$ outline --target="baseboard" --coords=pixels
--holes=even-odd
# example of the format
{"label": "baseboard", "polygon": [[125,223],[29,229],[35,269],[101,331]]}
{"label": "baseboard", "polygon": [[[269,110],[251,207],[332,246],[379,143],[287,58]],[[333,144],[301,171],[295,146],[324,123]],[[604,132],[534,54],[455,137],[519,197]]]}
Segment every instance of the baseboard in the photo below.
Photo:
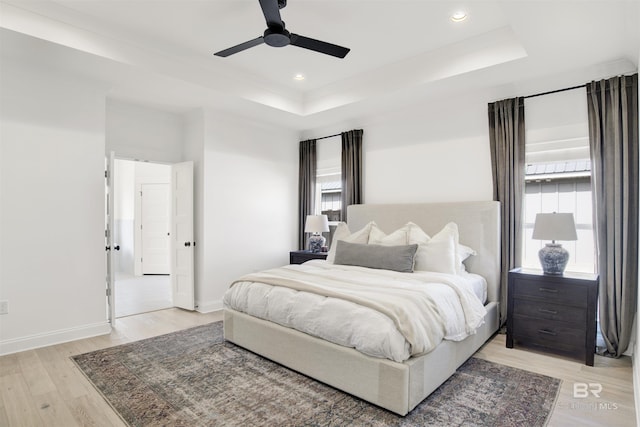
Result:
{"label": "baseboard", "polygon": [[202,302],[197,302],[196,305],[196,311],[197,311],[204,314],[205,313],[210,313],[216,311],[222,310],[223,308],[223,304],[222,300],[216,300],[212,301]]}
{"label": "baseboard", "polygon": [[97,323],[38,334],[12,339],[0,341],[0,356],[48,346],[106,334],[111,333],[111,325],[106,321]]}

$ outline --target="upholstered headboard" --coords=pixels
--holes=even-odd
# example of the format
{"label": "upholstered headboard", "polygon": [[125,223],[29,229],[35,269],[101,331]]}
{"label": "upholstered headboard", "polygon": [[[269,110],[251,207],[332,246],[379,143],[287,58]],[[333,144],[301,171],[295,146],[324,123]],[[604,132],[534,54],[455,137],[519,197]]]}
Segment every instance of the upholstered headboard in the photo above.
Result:
{"label": "upholstered headboard", "polygon": [[487,280],[488,288],[488,301],[499,301],[500,265],[500,219],[499,202],[489,201],[477,202],[394,204],[365,204],[348,206],[347,222],[351,231],[355,231],[365,226],[368,222],[373,221],[385,232],[389,233],[401,227],[410,221],[417,224],[430,235],[434,235],[445,225],[449,222],[455,222],[459,229],[460,243],[472,248],[478,253],[464,262],[468,271],[482,276]]}

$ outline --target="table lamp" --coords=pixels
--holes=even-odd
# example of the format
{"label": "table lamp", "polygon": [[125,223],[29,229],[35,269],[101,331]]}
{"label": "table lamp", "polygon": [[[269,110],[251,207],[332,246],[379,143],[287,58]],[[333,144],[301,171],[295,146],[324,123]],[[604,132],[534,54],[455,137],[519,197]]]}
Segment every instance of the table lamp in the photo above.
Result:
{"label": "table lamp", "polygon": [[330,231],[327,215],[309,215],[306,217],[305,228],[304,232],[313,233],[309,238],[309,251],[315,253],[321,252],[322,247],[325,246],[326,240],[324,236],[321,233]]}
{"label": "table lamp", "polygon": [[569,241],[573,241],[577,240],[577,236],[573,213],[552,213],[537,213],[532,238],[538,240],[552,240],[541,248],[538,254],[544,274],[557,275],[562,275],[569,259],[569,253],[555,240]]}

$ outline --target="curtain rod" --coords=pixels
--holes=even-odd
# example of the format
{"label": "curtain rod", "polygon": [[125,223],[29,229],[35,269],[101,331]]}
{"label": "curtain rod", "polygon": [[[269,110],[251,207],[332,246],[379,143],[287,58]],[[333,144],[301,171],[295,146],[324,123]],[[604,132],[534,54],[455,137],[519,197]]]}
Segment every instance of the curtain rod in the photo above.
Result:
{"label": "curtain rod", "polygon": [[319,140],[335,137],[340,136],[343,134],[339,133],[337,134],[326,136],[321,137],[317,138],[312,138],[315,139],[316,141]]}
{"label": "curtain rod", "polygon": [[587,85],[586,84],[581,85],[555,90],[531,95],[521,97],[525,99],[540,96],[562,92],[586,87]]}
{"label": "curtain rod", "polygon": [[[529,98],[545,95],[561,92],[576,89],[587,87],[589,83],[587,83],[580,85],[551,91],[535,94],[522,97],[523,99]],[[628,75],[626,74],[618,75],[618,77],[630,77],[637,73],[633,73],[635,74]]]}
{"label": "curtain rod", "polygon": [[346,132],[341,132],[343,133],[339,133],[331,135],[315,138],[311,138],[309,139],[319,140],[326,139],[334,137],[341,136],[341,135]]}

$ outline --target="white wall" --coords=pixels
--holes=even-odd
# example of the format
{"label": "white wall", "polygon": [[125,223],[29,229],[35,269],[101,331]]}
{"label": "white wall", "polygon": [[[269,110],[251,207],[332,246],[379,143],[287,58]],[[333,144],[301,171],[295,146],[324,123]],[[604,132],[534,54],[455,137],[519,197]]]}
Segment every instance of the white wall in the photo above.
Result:
{"label": "white wall", "polygon": [[9,313],[0,317],[0,353],[6,353],[104,333],[110,330],[106,317],[104,227],[105,162],[104,119],[106,89],[73,75],[58,75],[52,71],[3,56],[0,77],[1,106],[0,163],[0,299],[9,301]]}
{"label": "white wall", "polygon": [[134,159],[170,163],[176,163],[182,160],[182,149],[184,137],[184,118],[180,115],[111,99],[106,100],[106,152],[115,151],[116,157],[124,159]]}
{"label": "white wall", "polygon": [[483,200],[493,199],[488,138],[487,103],[485,99],[462,96],[440,102],[425,102],[407,109],[371,120],[365,126],[365,202],[370,203],[411,202],[431,201],[436,202]]}
{"label": "white wall", "polygon": [[296,132],[246,120],[242,118],[211,110],[204,110],[203,117],[204,130],[202,187],[203,199],[202,214],[205,220],[196,222],[205,228],[198,228],[197,259],[199,263],[196,292],[196,298],[199,312],[222,308],[222,296],[232,281],[244,274],[288,263],[288,253],[295,247],[297,216],[298,136]]}
{"label": "white wall", "polygon": [[326,135],[361,127],[364,131],[363,139],[364,203],[395,203],[485,200],[492,200],[491,170],[488,141],[487,99],[473,94],[441,101],[424,101],[390,113],[367,117],[328,128],[305,132],[303,138]]}

